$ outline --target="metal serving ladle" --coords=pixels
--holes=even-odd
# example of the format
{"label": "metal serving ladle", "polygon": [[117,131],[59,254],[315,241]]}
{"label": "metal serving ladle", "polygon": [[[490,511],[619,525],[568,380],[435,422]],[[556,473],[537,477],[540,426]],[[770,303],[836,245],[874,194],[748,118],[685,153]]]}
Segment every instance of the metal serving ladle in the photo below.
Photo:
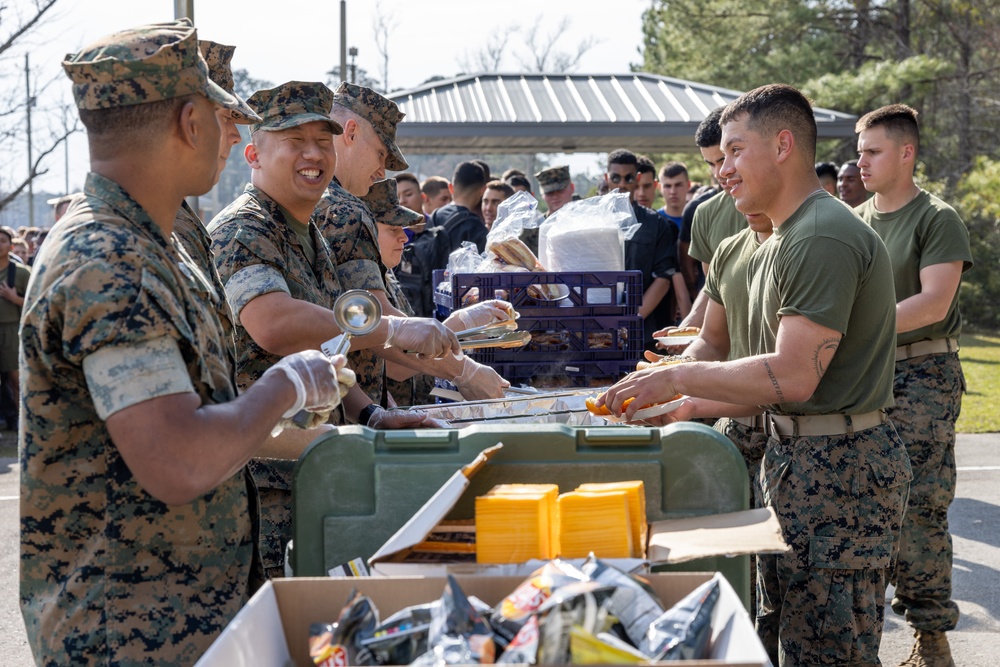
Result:
{"label": "metal serving ladle", "polygon": [[[364,290],[355,289],[342,293],[335,301],[333,311],[335,321],[343,333],[321,344],[321,351],[327,356],[346,355],[350,349],[350,339],[354,336],[362,336],[373,332],[379,325],[382,315],[381,304],[372,294]],[[306,428],[311,420],[311,414],[304,409],[292,417],[292,421],[301,428]]]}
{"label": "metal serving ladle", "polygon": [[369,291],[354,289],[343,293],[335,301],[333,311],[335,321],[343,333],[323,343],[320,349],[326,354],[331,357],[336,355],[345,354],[350,351],[350,339],[354,336],[362,336],[372,333],[379,325],[382,315],[381,303]]}

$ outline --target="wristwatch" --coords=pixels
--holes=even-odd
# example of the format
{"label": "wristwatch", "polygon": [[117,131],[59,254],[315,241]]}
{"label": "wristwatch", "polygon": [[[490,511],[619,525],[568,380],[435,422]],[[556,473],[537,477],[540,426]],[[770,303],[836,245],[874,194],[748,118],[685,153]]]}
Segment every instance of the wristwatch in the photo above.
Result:
{"label": "wristwatch", "polygon": [[371,403],[361,410],[358,416],[357,424],[367,426],[375,412],[380,409],[380,406],[375,403]]}

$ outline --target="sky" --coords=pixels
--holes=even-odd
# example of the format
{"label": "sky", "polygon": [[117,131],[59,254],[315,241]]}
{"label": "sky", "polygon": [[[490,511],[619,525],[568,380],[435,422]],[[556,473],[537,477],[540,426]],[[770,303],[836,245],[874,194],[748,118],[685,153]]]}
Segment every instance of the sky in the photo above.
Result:
{"label": "sky", "polygon": [[[612,4],[584,3],[573,0],[504,0],[500,2],[473,0],[346,0],[348,45],[358,48],[357,66],[381,81],[383,63],[375,41],[374,22],[379,13],[386,19],[390,30],[388,77],[389,90],[415,88],[432,76],[450,77],[462,72],[489,39],[511,32],[500,71],[521,71],[516,55],[527,53],[524,41],[527,30],[537,23],[539,37],[558,34],[555,51],[574,51],[583,40],[595,41],[574,71],[592,73],[623,73],[641,61],[641,17],[651,0],[619,0]],[[287,80],[326,81],[328,72],[340,64],[340,4],[339,0],[238,0],[194,0],[194,20],[200,37],[236,46],[233,68],[247,70],[252,77],[277,84]],[[59,65],[64,56],[109,33],[137,25],[174,19],[175,0],[59,0],[41,27],[26,41],[37,82],[52,82],[39,97],[39,110],[71,102],[71,88]],[[70,138],[68,171],[70,192],[80,188],[87,170],[87,145],[82,132]],[[66,179],[65,156],[60,149],[45,165],[51,170],[34,184],[36,192],[62,193]],[[23,54],[0,62],[3,68],[23,67]],[[30,9],[31,0],[13,0],[14,11]],[[565,17],[570,22],[562,34],[555,32]],[[581,155],[578,160],[593,162],[593,157]],[[15,161],[26,161],[23,156],[12,156]]]}

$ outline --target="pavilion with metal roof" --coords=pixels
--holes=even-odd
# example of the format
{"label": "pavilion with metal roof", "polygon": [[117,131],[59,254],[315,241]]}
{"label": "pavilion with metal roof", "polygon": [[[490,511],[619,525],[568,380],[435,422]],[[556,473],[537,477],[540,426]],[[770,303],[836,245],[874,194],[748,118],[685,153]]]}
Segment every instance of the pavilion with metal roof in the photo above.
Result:
{"label": "pavilion with metal roof", "polygon": [[[559,74],[478,74],[437,81],[417,88],[389,95],[407,115],[397,127],[397,142],[404,153],[504,153],[607,152],[623,146],[641,148],[642,152],[664,152],[692,150],[694,130],[710,111],[739,97],[739,91],[646,73],[639,72],[615,75]],[[831,110],[815,108],[819,139],[853,137],[856,116]]]}

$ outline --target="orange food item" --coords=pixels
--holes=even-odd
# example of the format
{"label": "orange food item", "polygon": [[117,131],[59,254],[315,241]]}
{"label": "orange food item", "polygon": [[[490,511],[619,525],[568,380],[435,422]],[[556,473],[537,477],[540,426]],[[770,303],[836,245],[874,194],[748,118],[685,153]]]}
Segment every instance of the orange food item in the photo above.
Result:
{"label": "orange food item", "polygon": [[[610,410],[606,405],[596,406],[597,397],[594,396],[586,398],[585,403],[587,408],[590,413],[599,416],[613,416]],[[632,397],[625,400],[622,406],[623,412],[627,410],[629,406],[635,399]],[[678,393],[666,402],[668,403],[682,398],[683,394]],[[643,410],[660,404],[650,404],[642,407]]]}

